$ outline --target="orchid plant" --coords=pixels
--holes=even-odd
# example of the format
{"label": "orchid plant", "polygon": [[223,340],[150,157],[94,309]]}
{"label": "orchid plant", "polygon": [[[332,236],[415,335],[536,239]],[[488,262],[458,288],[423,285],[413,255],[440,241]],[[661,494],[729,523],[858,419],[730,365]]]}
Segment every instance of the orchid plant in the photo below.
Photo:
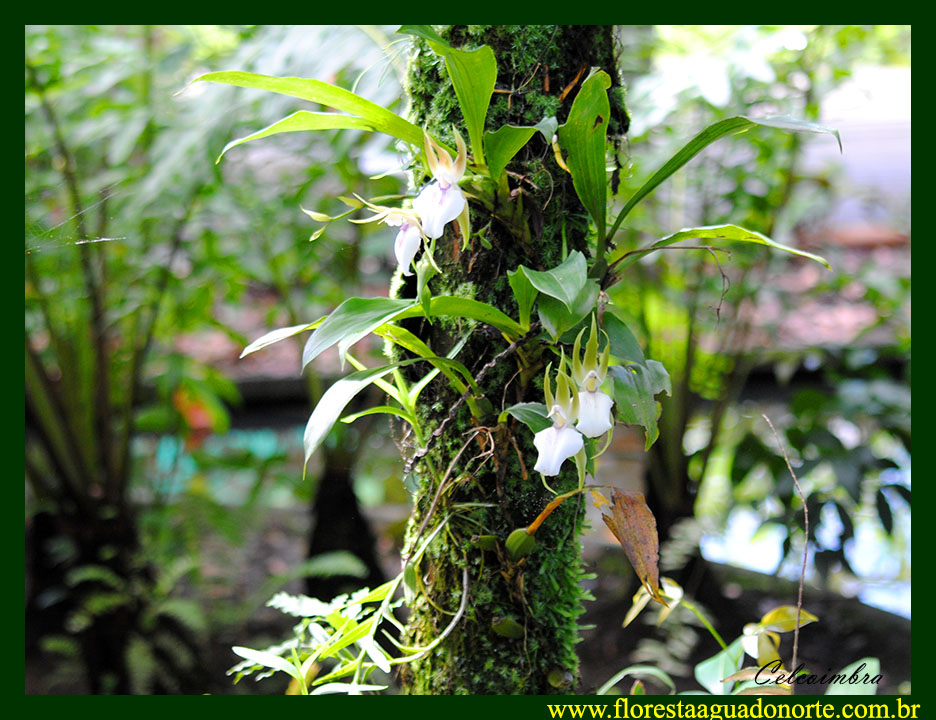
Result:
{"label": "orchid plant", "polygon": [[[328,315],[308,324],[274,330],[248,345],[243,356],[303,332],[311,331],[303,353],[303,367],[336,344],[340,358],[356,369],[324,392],[308,423],[304,437],[306,463],[335,423],[381,412],[406,422],[416,449],[406,461],[406,472],[425,473],[441,492],[450,476],[428,453],[433,437],[417,412],[421,392],[439,376],[449,383],[481,429],[506,425],[512,418],[530,431],[538,456],[527,461],[544,478],[558,476],[566,459],[575,458],[580,487],[554,497],[535,523],[502,539],[515,562],[527,561],[533,534],[556,505],[587,487],[599,497],[597,486],[584,486],[586,473],[596,476],[596,460],[610,442],[615,422],[643,426],[647,448],[657,438],[658,394],[671,391],[663,364],[645,357],[626,323],[626,314],[609,300],[608,289],[622,278],[627,267],[656,250],[687,240],[755,243],[825,262],[821,258],[778,244],[756,232],[732,225],[684,229],[639,249],[613,245],[613,236],[635,204],[713,141],[760,127],[828,132],[825,128],[784,119],[735,117],[715,124],[694,138],[627,200],[608,229],[609,192],[606,168],[609,75],[596,69],[581,84],[564,125],[549,117],[534,127],[507,126],[485,132],[485,115],[493,93],[496,62],[489,48],[466,51],[449,46],[429,26],[407,26],[401,30],[424,38],[447,65],[470,141],[470,150],[456,127],[454,151],[410,121],[353,93],[319,80],[269,77],[240,72],[209,73],[197,79],[278,92],[324,105],[338,112],[299,111],[270,126],[226,145],[222,154],[241,143],[296,130],[358,129],[388,133],[411,155],[415,174],[430,178],[403,207],[390,207],[363,198],[343,199],[351,210],[337,217],[308,212],[311,219],[328,224],[365,209],[372,215],[351,222],[380,222],[397,229],[393,250],[401,276],[417,268],[416,297],[348,298]],[[580,250],[566,251],[562,262],[551,268],[514,267],[506,275],[518,309],[515,319],[496,306],[466,297],[432,294],[429,279],[440,270],[434,258],[435,244],[454,222],[463,248],[473,241],[470,220],[471,205],[500,220],[525,244],[535,240],[519,202],[511,202],[507,167],[514,156],[537,134],[556,152],[556,172],[571,174],[574,188],[591,221],[593,245],[590,258]],[[238,676],[286,671],[299,693],[364,692],[381,687],[365,683],[371,673],[424,656],[463,618],[465,600],[439,638],[422,647],[401,647],[394,657],[374,641],[381,621],[393,623],[394,594],[401,585],[408,599],[420,592],[413,568],[426,547],[450,520],[446,515],[409,555],[399,576],[378,589],[330,603],[296,603],[278,596],[276,606],[303,619],[295,640],[261,651],[238,648],[245,661],[231,670]],[[515,362],[526,380],[542,377],[544,403],[520,403],[492,412],[499,397],[486,397],[479,387],[488,366],[475,376],[458,357],[465,340],[442,356],[400,322],[412,318],[440,316],[471,321],[491,327],[508,346],[492,362]],[[349,352],[355,343],[372,333],[413,354],[412,358],[370,368]],[[343,418],[344,409],[354,396],[374,384],[388,397],[387,403]],[[654,567],[640,570],[653,597],[661,601]],[[312,678],[309,670],[330,657],[334,665],[328,673]],[[538,359],[546,352],[559,357],[554,391],[551,366]],[[429,366],[420,380],[402,369]],[[605,435],[604,449],[596,444]]]}

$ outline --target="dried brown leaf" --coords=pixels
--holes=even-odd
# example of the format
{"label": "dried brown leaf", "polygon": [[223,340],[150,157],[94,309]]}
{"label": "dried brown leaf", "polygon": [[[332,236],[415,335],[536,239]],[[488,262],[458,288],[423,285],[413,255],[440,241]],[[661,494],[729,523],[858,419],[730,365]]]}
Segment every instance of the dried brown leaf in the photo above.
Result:
{"label": "dried brown leaf", "polygon": [[663,605],[667,604],[659,589],[658,560],[659,556],[657,527],[655,519],[647,504],[643,494],[639,492],[613,489],[611,515],[602,514],[602,519],[621,544],[640,581],[654,599]]}

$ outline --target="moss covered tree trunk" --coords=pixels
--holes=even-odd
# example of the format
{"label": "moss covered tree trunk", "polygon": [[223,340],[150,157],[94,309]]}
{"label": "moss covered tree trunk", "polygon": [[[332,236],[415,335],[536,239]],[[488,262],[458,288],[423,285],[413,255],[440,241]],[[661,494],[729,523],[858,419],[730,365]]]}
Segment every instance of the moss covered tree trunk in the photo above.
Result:
{"label": "moss covered tree trunk", "polygon": [[[407,327],[424,338],[440,356],[468,335],[458,357],[477,377],[491,410],[483,424],[473,420],[464,403],[453,413],[460,396],[438,381],[423,394],[422,413],[426,428],[442,430],[429,442],[430,452],[412,465],[418,483],[404,557],[444,523],[412,575],[416,591],[405,640],[411,645],[426,645],[446,630],[464,600],[464,616],[432,653],[403,669],[404,689],[413,694],[470,693],[571,693],[577,681],[578,665],[575,648],[586,593],[580,587],[583,571],[579,538],[584,519],[581,496],[562,505],[539,530],[535,550],[518,564],[509,560],[503,542],[512,530],[530,524],[552,497],[532,468],[537,456],[529,429],[510,420],[498,425],[497,417],[502,408],[517,402],[543,402],[542,369],[548,360],[534,332],[512,351],[497,331],[481,324],[452,323],[440,318],[414,321]],[[517,310],[506,275],[520,264],[543,271],[560,264],[566,251],[577,249],[587,254],[587,215],[575,194],[570,177],[557,163],[552,149],[538,133],[509,166],[511,194],[497,199],[504,212],[491,214],[471,204],[472,237],[464,250],[451,222],[434,255],[443,272],[429,282],[433,295],[458,295],[488,302],[516,318]],[[496,89],[486,121],[491,131],[504,124],[533,125],[551,115],[563,123],[579,88],[593,66],[612,75],[610,136],[623,136],[628,124],[617,79],[612,26],[450,26],[439,31],[452,46],[469,49],[485,44],[493,48],[498,65]],[[411,58],[408,84],[413,121],[454,147],[452,125],[467,134],[444,62],[419,40]],[[520,202],[531,240],[523,242],[501,219]],[[551,485],[559,493],[578,484],[572,462]],[[415,276],[396,289],[401,298],[415,296]],[[519,372],[522,357],[527,371]]]}

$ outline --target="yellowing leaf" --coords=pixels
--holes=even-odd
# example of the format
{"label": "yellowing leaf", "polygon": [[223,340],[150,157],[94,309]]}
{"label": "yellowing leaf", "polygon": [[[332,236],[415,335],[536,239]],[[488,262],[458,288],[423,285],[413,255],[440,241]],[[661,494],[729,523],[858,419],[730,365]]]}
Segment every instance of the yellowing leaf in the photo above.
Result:
{"label": "yellowing leaf", "polygon": [[658,550],[659,543],[655,518],[647,505],[643,493],[614,489],[612,495],[612,515],[602,514],[602,519],[621,544],[629,560],[642,584],[656,601],[664,605],[668,606],[659,589]]}
{"label": "yellowing leaf", "polygon": [[611,505],[611,502],[604,497],[601,493],[596,490],[591,490],[592,499],[593,503],[596,508],[601,509],[605,505]]}
{"label": "yellowing leaf", "polygon": [[[797,611],[796,606],[786,605],[774,609],[765,614],[761,619],[760,624],[764,629],[779,632],[789,632],[794,630],[796,625]],[[816,616],[803,609],[800,612],[800,627],[812,622],[819,621]]]}

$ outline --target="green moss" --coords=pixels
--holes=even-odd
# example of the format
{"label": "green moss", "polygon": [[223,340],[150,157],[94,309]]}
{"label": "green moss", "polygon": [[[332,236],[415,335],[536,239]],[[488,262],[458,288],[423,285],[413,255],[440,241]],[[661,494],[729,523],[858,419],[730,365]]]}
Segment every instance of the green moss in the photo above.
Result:
{"label": "green moss", "polygon": [[[413,603],[405,642],[425,645],[440,634],[452,617],[436,610],[454,611],[462,592],[462,568],[469,568],[469,610],[455,630],[428,657],[403,668],[404,688],[411,693],[559,693],[546,679],[555,667],[577,676],[578,619],[584,610],[579,536],[583,520],[583,502],[570,500],[555,511],[537,532],[537,548],[518,566],[501,554],[481,551],[469,541],[479,528],[504,540],[511,531],[533,521],[551,497],[531,470],[536,454],[530,430],[518,424],[509,429],[524,459],[527,477],[505,428],[494,431],[495,453],[482,462],[482,448],[475,439],[464,452],[452,476],[469,475],[442,495],[423,537],[448,515],[448,528],[437,536],[418,567],[429,598],[421,595]],[[521,263],[537,268],[550,268],[561,262],[564,232],[568,249],[587,250],[587,218],[573,190],[570,177],[551,161],[551,150],[537,134],[510,167],[523,177],[525,220],[533,231],[531,244],[520,243],[505,225],[472,207],[472,228],[486,228],[493,249],[484,250],[476,239],[464,252],[448,233],[438,241],[436,259],[443,271],[429,283],[434,295],[449,294],[485,301],[516,317],[516,307],[505,274]],[[564,120],[575,93],[560,97],[584,67],[614,68],[610,28],[586,26],[453,26],[439,31],[454,46],[491,45],[498,61],[497,89],[488,116],[489,130],[504,124],[534,124],[549,114]],[[449,142],[452,123],[464,130],[460,111],[443,63],[420,40],[411,59],[408,83],[414,122]],[[506,345],[498,332],[479,324],[438,317],[432,324],[417,319],[406,324],[440,354],[469,334],[459,358],[475,374]],[[488,371],[481,388],[495,408],[518,401],[542,401],[541,381],[519,385],[516,356]],[[448,468],[477,424],[463,405],[428,454],[436,468]],[[425,389],[419,413],[428,431],[438,427],[459,397],[440,379]],[[405,541],[411,546],[438,489],[435,483],[423,475]],[[521,640],[500,636],[491,627],[499,617],[512,617],[525,628]],[[550,483],[558,490],[571,489],[578,482],[571,462],[567,471]],[[618,132],[627,126],[623,106],[613,99],[612,125]],[[416,291],[411,278],[395,286],[400,296],[412,297]],[[525,349],[534,356],[538,350],[535,342]],[[414,378],[425,369],[407,368]],[[497,421],[493,416],[483,420],[489,428]]]}

